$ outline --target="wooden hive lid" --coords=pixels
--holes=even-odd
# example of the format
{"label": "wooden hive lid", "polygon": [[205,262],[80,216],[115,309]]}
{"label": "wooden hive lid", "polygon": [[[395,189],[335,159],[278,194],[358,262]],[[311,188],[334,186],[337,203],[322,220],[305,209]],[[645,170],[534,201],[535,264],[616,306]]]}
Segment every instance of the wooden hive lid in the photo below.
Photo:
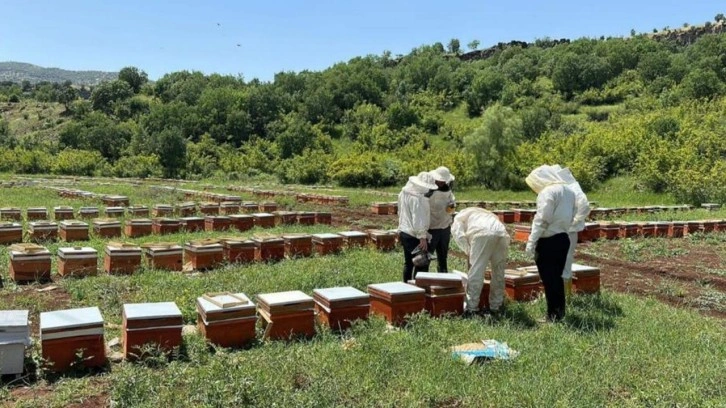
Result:
{"label": "wooden hive lid", "polygon": [[173,218],[161,217],[157,217],[152,220],[153,223],[165,225],[180,225],[181,221],[181,220]]}
{"label": "wooden hive lid", "polygon": [[197,298],[197,310],[205,321],[209,320],[232,319],[256,316],[256,305],[243,293],[237,293],[223,292],[221,293],[209,293]]}
{"label": "wooden hive lid", "polygon": [[271,293],[261,294],[257,295],[258,302],[260,307],[271,314],[281,313],[296,312],[312,310],[314,305],[314,301],[312,297],[300,291],[291,291]]}
{"label": "wooden hive lid", "polygon": [[459,288],[463,287],[462,277],[456,274],[427,272],[418,272],[416,275],[416,286],[422,287],[424,288],[434,286],[453,288]]}
{"label": "wooden hive lid", "polygon": [[514,270],[510,269],[505,269],[505,281],[509,283],[516,284],[524,284],[537,283],[541,280],[537,271],[536,266],[533,272],[532,267],[519,268]]}
{"label": "wooden hive lid", "polygon": [[29,324],[28,320],[29,310],[0,310],[0,336],[9,331],[13,330],[22,329],[27,331]]}
{"label": "wooden hive lid", "polygon": [[108,212],[123,212],[125,211],[125,207],[119,206],[110,206],[105,209]]}
{"label": "wooden hive lid", "polygon": [[352,231],[344,231],[337,233],[340,235],[347,238],[361,237],[365,237],[369,236],[365,233],[361,231],[356,231],[350,230]]}
{"label": "wooden hive lid", "polygon": [[91,247],[59,247],[58,250],[58,256],[62,258],[73,257],[89,257],[93,256],[94,258],[98,254],[97,250]]}
{"label": "wooden hive lid", "polygon": [[403,282],[389,282],[387,283],[372,284],[368,285],[368,291],[371,296],[381,297],[389,300],[393,300],[396,298],[418,297],[419,295],[423,297],[425,293],[425,289]]}
{"label": "wooden hive lid", "polygon": [[15,259],[19,257],[25,257],[29,256],[36,257],[50,257],[50,253],[48,249],[42,246],[32,243],[18,243],[10,246],[9,249],[11,259]]}
{"label": "wooden hive lid", "polygon": [[155,209],[165,209],[169,210],[173,209],[173,206],[169,204],[156,204],[152,207]]}
{"label": "wooden hive lid", "polygon": [[28,207],[27,210],[29,212],[43,212],[43,213],[47,212],[47,208],[45,207]]}
{"label": "wooden hive lid", "polygon": [[179,318],[181,321],[182,315],[178,307],[174,302],[158,302],[154,303],[143,303],[123,304],[123,314],[126,320],[162,319],[171,318]]}
{"label": "wooden hive lid", "polygon": [[319,233],[315,234],[312,234],[312,238],[314,241],[319,240],[317,241],[342,239],[342,236],[338,234],[334,233]]}
{"label": "wooden hive lid", "polygon": [[255,218],[251,215],[247,214],[233,214],[229,215],[230,220],[231,219],[251,219]]}
{"label": "wooden hive lid", "polygon": [[80,207],[79,210],[81,212],[97,212],[99,211],[98,207],[88,206],[83,206],[85,207]]}
{"label": "wooden hive lid", "polygon": [[98,218],[100,219],[95,219],[92,221],[94,226],[113,227],[120,227],[121,224],[119,220],[107,218]]}
{"label": "wooden hive lid", "polygon": [[313,291],[315,300],[327,307],[334,306],[350,306],[368,304],[369,302],[369,294],[361,291],[353,287],[347,286],[349,287],[339,287],[316,289]]}
{"label": "wooden hive lid", "polygon": [[73,211],[73,207],[67,206],[55,206],[54,209],[54,211]]}
{"label": "wooden hive lid", "polygon": [[265,212],[258,212],[251,214],[251,215],[256,218],[263,218],[274,217],[274,214]]}
{"label": "wooden hive lid", "polygon": [[149,225],[153,224],[151,219],[143,218],[138,218],[136,219],[131,219],[126,221],[126,224],[131,225]]}
{"label": "wooden hive lid", "polygon": [[22,226],[20,223],[12,222],[8,222],[2,221],[4,222],[0,222],[0,229],[4,229],[13,230],[20,228],[22,228]]}
{"label": "wooden hive lid", "polygon": [[40,313],[40,329],[41,333],[49,331],[55,331],[69,329],[75,329],[85,327],[103,325],[103,318],[98,307],[83,308],[60,310]]}
{"label": "wooden hive lid", "polygon": [[596,267],[573,263],[572,266],[572,273],[581,276],[585,276],[600,275],[600,269]]}

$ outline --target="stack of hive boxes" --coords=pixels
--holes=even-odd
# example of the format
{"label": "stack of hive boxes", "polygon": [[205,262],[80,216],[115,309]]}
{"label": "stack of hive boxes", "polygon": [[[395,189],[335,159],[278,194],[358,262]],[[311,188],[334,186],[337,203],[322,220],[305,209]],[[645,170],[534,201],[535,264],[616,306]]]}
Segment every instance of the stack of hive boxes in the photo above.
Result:
{"label": "stack of hive boxes", "polygon": [[50,368],[55,371],[64,371],[70,368],[77,360],[77,353],[81,353],[82,364],[87,367],[94,367],[101,366],[106,363],[103,320],[100,311],[97,307],[84,308],[45,312],[40,313],[40,335],[43,358],[50,364]]}
{"label": "stack of hive boxes", "polygon": [[79,277],[97,275],[98,252],[93,248],[89,247],[62,247],[58,248],[57,257],[58,255],[57,266],[58,272],[60,276],[74,276]]}
{"label": "stack of hive boxes", "polygon": [[118,237],[122,235],[122,230],[120,221],[111,219],[97,219],[92,221],[94,233],[99,237],[108,238]]}
{"label": "stack of hive boxes", "polygon": [[64,220],[59,223],[60,231],[60,235],[61,239],[67,242],[78,241],[87,241],[89,238],[89,227],[88,223],[82,221],[68,220]]}
{"label": "stack of hive boxes", "polygon": [[315,289],[313,296],[315,303],[315,309],[319,321],[334,330],[345,330],[350,327],[352,322],[359,319],[367,319],[370,307],[370,302],[368,294],[352,287],[334,287],[336,288]]}
{"label": "stack of hive boxes", "polygon": [[35,244],[16,244],[9,247],[10,257],[9,277],[14,281],[19,282],[44,281],[50,280],[51,272],[51,253],[45,248]]}
{"label": "stack of hive boxes", "polygon": [[200,240],[186,243],[184,246],[185,258],[191,270],[208,270],[220,266],[224,261],[224,249],[218,240]]}
{"label": "stack of hive boxes", "polygon": [[145,236],[152,234],[152,220],[145,218],[140,218],[138,219],[133,219],[125,221],[124,231],[126,236],[131,238]]}
{"label": "stack of hive boxes", "polygon": [[332,233],[321,233],[317,234],[312,234],[312,242],[314,247],[317,254],[322,255],[334,254],[340,251],[343,243],[343,237],[340,235]]}
{"label": "stack of hive boxes", "polygon": [[132,359],[142,357],[146,345],[156,346],[162,351],[169,353],[181,345],[183,320],[181,312],[174,302],[162,302],[158,303],[123,304],[123,354],[126,359]]}
{"label": "stack of hive boxes", "polygon": [[432,316],[437,317],[448,313],[456,315],[462,314],[464,310],[464,304],[465,294],[462,277],[456,274],[423,272],[417,272],[415,279],[415,285],[425,289],[425,308]]}
{"label": "stack of hive boxes", "polygon": [[[477,307],[480,310],[484,310],[489,308],[490,281],[485,279],[480,294],[479,303]],[[456,270],[453,270],[452,273],[457,275],[461,278],[463,286],[464,291],[466,292],[468,281],[468,273]]]}
{"label": "stack of hive boxes", "polygon": [[22,374],[26,346],[30,345],[30,335],[28,321],[28,310],[9,310],[5,311],[0,311],[0,375],[18,374]]}
{"label": "stack of hive boxes", "polygon": [[197,325],[200,331],[211,343],[224,347],[243,347],[255,340],[256,306],[244,293],[219,293],[217,294],[207,294],[197,299],[197,310],[198,314]]}
{"label": "stack of hive boxes", "polygon": [[391,324],[402,324],[406,322],[406,316],[412,314],[421,312],[425,307],[425,289],[402,282],[390,282],[388,283],[372,284],[368,286],[368,292],[370,295],[370,312],[374,314],[383,315]]}
{"label": "stack of hive boxes", "polygon": [[266,324],[264,338],[268,339],[286,339],[299,336],[307,337],[311,337],[315,334],[314,311],[314,302],[313,298],[300,291],[282,292],[262,294],[257,296],[259,313],[263,318]]}
{"label": "stack of hive boxes", "polygon": [[142,253],[141,249],[138,245],[131,243],[121,243],[111,242],[105,247],[104,256],[104,272],[111,274],[125,274],[129,275],[140,269]]}

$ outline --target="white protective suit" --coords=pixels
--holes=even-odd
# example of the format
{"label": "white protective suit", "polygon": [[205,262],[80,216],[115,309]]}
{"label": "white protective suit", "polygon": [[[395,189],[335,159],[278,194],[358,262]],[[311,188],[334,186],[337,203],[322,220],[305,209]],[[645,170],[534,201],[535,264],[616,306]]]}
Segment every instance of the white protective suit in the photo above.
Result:
{"label": "white protective suit", "polygon": [[429,239],[428,229],[430,228],[430,208],[429,199],[423,195],[430,190],[409,181],[398,195],[399,230],[405,233],[420,239],[424,238]]}
{"label": "white protective suit", "polygon": [[429,200],[430,206],[430,229],[444,229],[448,227],[452,224],[452,218],[451,214],[447,212],[447,208],[450,202],[454,202],[455,198],[452,191],[434,191]]}
{"label": "white protective suit", "polygon": [[538,195],[537,200],[537,211],[532,223],[531,232],[526,247],[526,252],[530,255],[534,255],[536,243],[539,239],[553,236],[560,233],[569,233],[576,213],[576,197],[574,191],[566,186],[557,173],[557,167],[543,165],[532,171],[525,181]]}
{"label": "white protective suit", "polygon": [[586,221],[590,211],[590,205],[586,195],[572,174],[569,168],[563,168],[557,172],[558,177],[575,193],[576,201],[576,212],[571,226],[569,230],[570,246],[568,253],[565,269],[563,273],[563,279],[572,280],[572,265],[574,261],[575,250],[577,241],[578,233],[584,230]]}
{"label": "white protective suit", "polygon": [[484,283],[484,274],[487,266],[490,262],[492,271],[489,298],[490,310],[498,310],[503,303],[505,288],[504,272],[508,256],[508,250],[510,238],[505,227],[495,214],[481,208],[471,207],[463,210],[454,217],[452,228],[452,235],[456,243],[468,255],[470,266],[468,273],[468,280],[466,297],[467,311],[477,311],[481,293]]}

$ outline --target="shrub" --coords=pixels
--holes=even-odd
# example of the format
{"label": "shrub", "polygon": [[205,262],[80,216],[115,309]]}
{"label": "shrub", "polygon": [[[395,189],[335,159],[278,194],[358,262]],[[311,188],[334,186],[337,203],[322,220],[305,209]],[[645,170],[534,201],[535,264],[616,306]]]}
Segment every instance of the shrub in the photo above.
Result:
{"label": "shrub", "polygon": [[322,151],[306,149],[301,155],[282,161],[276,170],[276,174],[280,182],[288,184],[292,183],[309,184],[324,183],[328,178],[327,171],[329,166],[332,161],[332,156]]}
{"label": "shrub", "polygon": [[98,151],[93,151],[69,149],[65,149],[55,156],[52,168],[52,173],[57,174],[83,176],[92,176],[104,166],[105,160]]}
{"label": "shrub", "polygon": [[330,166],[328,174],[332,180],[342,186],[349,187],[378,187],[396,185],[403,177],[401,170],[401,163],[393,158],[385,154],[378,154],[371,152],[366,152],[361,154],[352,154],[341,158],[333,162]]}
{"label": "shrub", "polygon": [[145,155],[125,156],[119,159],[113,166],[113,175],[120,177],[146,178],[149,177],[163,177],[163,169],[158,156],[153,154],[151,155]]}

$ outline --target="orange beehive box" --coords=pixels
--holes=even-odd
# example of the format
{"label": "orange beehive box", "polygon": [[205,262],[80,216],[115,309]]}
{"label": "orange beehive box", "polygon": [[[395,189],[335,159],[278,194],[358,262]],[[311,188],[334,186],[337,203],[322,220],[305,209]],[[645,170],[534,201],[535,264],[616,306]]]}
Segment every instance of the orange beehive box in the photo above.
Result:
{"label": "orange beehive box", "polygon": [[210,215],[204,216],[205,222],[205,231],[221,231],[230,229],[231,225],[231,218],[228,216]]}
{"label": "orange beehive box", "polygon": [[614,223],[600,223],[600,238],[611,240],[619,238],[620,230],[620,224]]}
{"label": "orange beehive box", "polygon": [[572,290],[576,293],[597,293],[600,289],[600,268],[573,263],[572,268]]}
{"label": "orange beehive box", "polygon": [[322,224],[331,225],[332,223],[332,214],[329,212],[315,212],[315,223],[318,224]]}
{"label": "orange beehive box", "polygon": [[183,217],[179,219],[181,229],[188,232],[196,232],[205,230],[205,219],[201,217],[190,216],[188,217]]}
{"label": "orange beehive box", "polygon": [[628,222],[620,224],[619,238],[629,238],[636,237],[639,232],[639,227],[637,223]]}
{"label": "orange beehive box", "polygon": [[348,248],[363,247],[367,245],[369,237],[366,233],[359,231],[345,231],[337,233],[343,237],[343,245]]}
{"label": "orange beehive box", "polygon": [[186,262],[190,264],[193,270],[207,270],[216,268],[223,264],[224,260],[224,252],[223,247],[219,242],[205,241],[193,241],[185,244],[184,247]]}
{"label": "orange beehive box", "polygon": [[14,207],[4,207],[0,209],[0,219],[4,220],[17,221],[22,220],[21,209]]}
{"label": "orange beehive box", "polygon": [[717,227],[716,227],[718,232],[726,232],[726,220],[719,220],[717,223]]}
{"label": "orange beehive box", "polygon": [[[517,301],[529,301],[538,297],[543,291],[543,287],[535,265],[530,267],[518,268],[515,270],[505,270],[505,291],[508,297]],[[487,271],[485,275],[487,279],[490,279],[491,272]]]}
{"label": "orange beehive box", "polygon": [[383,316],[387,321],[393,324],[402,324],[406,322],[406,316],[420,312],[425,309],[425,290],[416,286],[401,282],[390,282],[386,283],[374,284],[368,285],[368,292],[370,296],[370,313]]}
{"label": "orange beehive box", "polygon": [[271,213],[278,210],[278,206],[277,203],[273,202],[263,202],[259,204],[259,212],[264,213]]}
{"label": "orange beehive box", "polygon": [[459,315],[463,313],[464,307],[465,292],[462,277],[458,274],[423,272],[417,272],[414,285],[425,289],[426,295],[425,309],[433,316],[436,317],[446,314],[450,314]]}
{"label": "orange beehive box", "polygon": [[261,212],[259,213],[253,213],[252,215],[254,222],[254,227],[267,228],[273,228],[275,225],[275,218],[274,214],[265,212]]}
{"label": "orange beehive box", "polygon": [[516,222],[515,221],[515,212],[511,210],[501,210],[497,212],[497,214],[501,222],[507,224]]}
{"label": "orange beehive box", "polygon": [[311,212],[298,212],[297,215],[297,223],[300,225],[314,225],[315,223],[315,214]]}
{"label": "orange beehive box", "polygon": [[125,207],[129,205],[129,199],[127,196],[119,195],[106,195],[101,198],[102,202],[107,206],[118,207]]}
{"label": "orange beehive box", "polygon": [[244,293],[219,293],[215,294],[208,294],[197,298],[197,325],[200,331],[209,342],[222,347],[241,348],[254,341],[256,336],[255,327],[257,321],[256,306]]}
{"label": "orange beehive box", "polygon": [[240,212],[240,202],[235,202],[225,201],[220,203],[220,214],[226,215],[237,214]]}
{"label": "orange beehive box", "polygon": [[317,234],[312,234],[312,242],[316,253],[320,255],[325,255],[337,253],[341,250],[343,242],[343,237],[337,234],[331,233],[321,233]]}
{"label": "orange beehive box", "polygon": [[254,218],[252,215],[244,214],[234,214],[229,216],[231,221],[231,225],[239,231],[246,231],[252,229],[254,226]]}
{"label": "orange beehive box", "polygon": [[80,207],[78,211],[78,217],[81,218],[97,218],[99,215],[99,211],[98,207]]}
{"label": "orange beehive box", "polygon": [[[84,367],[99,367],[106,364],[104,333],[104,323],[100,311],[97,307],[83,308],[53,311],[40,313],[40,338],[43,358],[47,364],[49,369],[58,372],[62,372],[71,368],[75,362],[81,361]],[[77,353],[82,355],[79,361]]]}
{"label": "orange beehive box", "polygon": [[584,229],[578,233],[578,242],[589,242],[594,241],[600,238],[600,223],[595,223],[590,222],[586,223]]}
{"label": "orange beehive box", "polygon": [[464,303],[466,295],[463,289],[458,289],[457,293],[437,295],[438,294],[425,294],[425,310],[433,317],[438,317],[451,314],[457,316],[463,314],[464,310]]}
{"label": "orange beehive box", "polygon": [[154,218],[152,221],[152,233],[162,235],[178,233],[181,228],[181,221],[177,219],[167,218]]}
{"label": "orange beehive box", "polygon": [[26,211],[26,218],[28,221],[33,220],[46,220],[49,218],[47,209],[44,207],[29,207]]}
{"label": "orange beehive box", "polygon": [[177,213],[179,217],[191,217],[195,216],[197,211],[195,202],[185,202],[180,204],[176,206]]}
{"label": "orange beehive box", "polygon": [[109,243],[106,247],[104,253],[104,271],[109,274],[120,274],[131,275],[141,268],[142,251],[140,247],[134,244]]}
{"label": "orange beehive box", "polygon": [[687,225],[683,222],[674,221],[670,223],[668,233],[668,237],[673,238],[682,238],[684,235],[685,225]]}
{"label": "orange beehive box", "polygon": [[168,204],[157,204],[153,206],[152,211],[152,216],[155,217],[172,217],[173,215],[173,206]]}
{"label": "orange beehive box", "polygon": [[152,220],[148,219],[140,218],[142,219],[133,219],[125,221],[124,231],[126,236],[131,238],[151,235],[152,231]]}
{"label": "orange beehive box", "polygon": [[309,338],[315,335],[314,299],[300,291],[281,292],[261,294],[257,295],[258,305],[258,311],[265,325],[264,339],[288,339],[294,337],[304,337]]}
{"label": "orange beehive box", "polygon": [[21,223],[7,222],[0,222],[0,244],[18,243],[23,241],[23,229]]}
{"label": "orange beehive box", "polygon": [[389,251],[394,249],[396,245],[397,234],[391,231],[377,230],[369,230],[368,233],[370,238],[377,250],[384,251]]}
{"label": "orange beehive box", "polygon": [[703,220],[700,225],[700,229],[705,233],[711,233],[717,230],[717,228],[718,222],[714,220]]}
{"label": "orange beehive box", "polygon": [[111,218],[119,218],[124,216],[125,214],[125,207],[115,206],[117,207],[106,207],[104,211],[105,216]]}
{"label": "orange beehive box", "polygon": [[255,202],[243,202],[241,205],[241,209],[246,213],[251,214],[259,211],[259,205]]}
{"label": "orange beehive box", "polygon": [[527,242],[531,233],[531,225],[523,225],[517,224],[514,228],[514,241],[521,242]]}
{"label": "orange beehive box", "polygon": [[536,215],[536,210],[530,209],[525,209],[517,208],[513,209],[514,213],[514,222],[519,223],[529,223],[533,220],[535,213]]}
{"label": "orange beehive box", "polygon": [[123,353],[125,358],[131,360],[143,357],[142,353],[146,345],[156,346],[163,352],[170,353],[181,345],[183,320],[181,312],[174,302],[161,302],[157,303],[123,304]]}
{"label": "orange beehive box", "polygon": [[149,217],[150,213],[149,208],[146,206],[132,206],[127,208],[127,213],[128,211],[129,216],[136,217]]}
{"label": "orange beehive box", "polygon": [[367,319],[370,307],[370,302],[368,294],[352,287],[333,287],[335,288],[315,289],[313,295],[318,321],[334,330],[338,330],[342,331],[348,329],[353,321]]}
{"label": "orange beehive box", "polygon": [[53,211],[54,213],[54,218],[56,221],[65,220],[69,220],[74,218],[74,211],[72,207],[64,206],[56,206]]}
{"label": "orange beehive box", "polygon": [[667,222],[653,222],[649,224],[652,224],[654,227],[654,236],[657,237],[667,237],[668,235],[670,224]]}
{"label": "orange beehive box", "polygon": [[221,214],[220,213],[220,207],[219,203],[211,202],[204,202],[200,204],[200,212],[205,215],[212,216]]}
{"label": "orange beehive box", "polygon": [[16,282],[28,282],[37,281],[41,282],[50,280],[51,272],[51,254],[46,248],[33,244],[18,244],[9,247],[10,256],[9,275],[12,280]]}
{"label": "orange beehive box", "polygon": [[376,202],[371,204],[371,213],[375,214],[376,215],[385,215],[392,214],[392,210],[389,204],[388,203],[380,202]]}
{"label": "orange beehive box", "polygon": [[63,277],[68,276],[82,277],[87,276],[93,276],[97,274],[98,268],[98,253],[94,248],[88,247],[60,247],[57,253],[57,264],[58,274]]}
{"label": "orange beehive box", "polygon": [[395,214],[398,214],[398,203],[395,201],[387,203],[389,204],[390,211],[393,211],[389,214],[397,215]]}
{"label": "orange beehive box", "polygon": [[689,222],[685,222],[684,231],[684,235],[691,234],[699,233],[703,232],[702,225],[700,221],[687,221]]}
{"label": "orange beehive box", "polygon": [[255,261],[276,261],[284,259],[285,253],[285,244],[283,238],[273,237],[255,237],[251,240],[255,243]]}
{"label": "orange beehive box", "polygon": [[244,238],[231,237],[233,238],[220,238],[224,252],[224,259],[231,263],[244,263],[253,262],[255,259],[255,242]]}
{"label": "orange beehive box", "polygon": [[89,227],[88,223],[82,221],[68,220],[64,220],[59,223],[59,232],[61,239],[67,242],[78,241],[85,241],[89,240]]}
{"label": "orange beehive box", "polygon": [[122,234],[121,224],[119,220],[103,219],[97,219],[92,221],[94,233],[99,237],[107,238],[120,237]]}
{"label": "orange beehive box", "polygon": [[295,224],[297,221],[297,212],[285,211],[274,211],[273,213],[276,219],[276,224],[287,225]]}
{"label": "orange beehive box", "polygon": [[283,234],[282,238],[285,244],[285,255],[290,258],[311,256],[313,252],[313,246],[312,237],[310,234],[298,233],[294,233],[290,234]]}
{"label": "orange beehive box", "polygon": [[58,236],[58,223],[51,221],[36,221],[28,223],[28,229],[29,239],[34,242],[49,241],[53,241],[57,240]]}
{"label": "orange beehive box", "polygon": [[639,234],[643,237],[649,238],[655,236],[656,228],[654,224],[648,223],[639,223],[638,226],[639,230],[638,228]]}
{"label": "orange beehive box", "polygon": [[148,268],[175,271],[181,271],[183,267],[182,258],[183,260],[183,248],[179,245],[167,243],[154,243],[142,245],[149,267]]}
{"label": "orange beehive box", "polygon": [[[480,293],[478,308],[480,310],[484,310],[489,308],[489,299],[490,285],[490,281],[485,279],[484,284]],[[464,291],[466,294],[466,289],[468,282],[468,274],[464,272],[456,270],[453,270],[452,273],[459,275],[462,279]]]}

